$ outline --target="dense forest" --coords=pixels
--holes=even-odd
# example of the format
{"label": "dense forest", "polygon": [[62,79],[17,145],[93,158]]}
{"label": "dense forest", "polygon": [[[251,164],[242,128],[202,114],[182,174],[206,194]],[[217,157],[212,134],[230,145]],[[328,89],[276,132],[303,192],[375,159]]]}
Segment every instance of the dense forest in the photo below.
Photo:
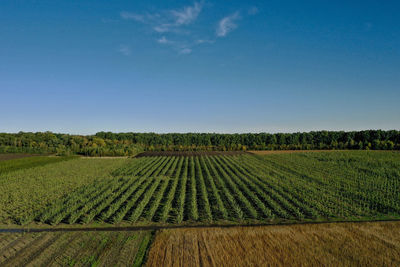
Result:
{"label": "dense forest", "polygon": [[89,136],[62,134],[47,132],[32,133],[28,132],[10,133],[0,133],[0,153],[16,153],[20,152],[33,153],[77,154],[91,156],[115,156],[134,155],[145,150],[156,151],[183,151],[216,150],[222,151],[231,150],[272,150],[347,149],[400,150],[400,131],[367,130],[346,132],[342,131],[318,131],[303,133],[278,133],[272,134],[262,133],[229,134],[207,133],[171,133],[167,134],[145,133],[123,133],[101,132]]}
{"label": "dense forest", "polygon": [[35,133],[25,132],[20,132],[15,134],[0,133],[0,153],[55,153],[59,155],[67,155],[76,154],[90,156],[118,156],[135,155],[144,150],[144,146],[138,145],[129,140],[104,139],[93,135],[89,136],[78,135],[60,134],[49,132],[39,132]]}

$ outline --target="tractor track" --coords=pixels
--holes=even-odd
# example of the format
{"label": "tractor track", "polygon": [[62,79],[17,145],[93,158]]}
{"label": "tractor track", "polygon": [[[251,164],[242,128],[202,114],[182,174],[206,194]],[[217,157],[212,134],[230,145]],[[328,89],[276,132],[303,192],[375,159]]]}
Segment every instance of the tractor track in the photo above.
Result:
{"label": "tractor track", "polygon": [[197,225],[166,225],[134,226],[98,227],[69,227],[47,228],[4,228],[0,229],[0,233],[30,233],[53,232],[84,232],[88,231],[93,232],[101,232],[124,231],[154,231],[168,229],[181,229],[188,228],[186,229],[197,228],[223,228],[246,227],[255,227],[282,226],[307,225],[349,223],[363,223],[386,222],[400,222],[400,219],[382,219],[378,220],[364,220],[360,221],[345,220],[332,221],[296,222],[267,223],[260,223],[238,224],[227,224],[223,225],[219,224]]}

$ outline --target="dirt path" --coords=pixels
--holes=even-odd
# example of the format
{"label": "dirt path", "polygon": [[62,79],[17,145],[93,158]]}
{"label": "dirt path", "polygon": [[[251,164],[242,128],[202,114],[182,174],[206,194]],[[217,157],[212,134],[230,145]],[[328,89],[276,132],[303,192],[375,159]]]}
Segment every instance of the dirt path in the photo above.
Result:
{"label": "dirt path", "polygon": [[94,232],[121,231],[148,231],[168,229],[195,228],[228,228],[241,227],[274,226],[282,226],[305,225],[330,224],[353,223],[359,223],[390,222],[400,222],[400,219],[383,219],[381,220],[355,221],[346,220],[340,221],[297,222],[268,223],[235,224],[229,224],[223,225],[219,224],[197,225],[165,225],[133,226],[101,227],[78,227],[36,228],[4,228],[0,229],[0,233],[31,233],[54,232],[85,232],[90,231]]}

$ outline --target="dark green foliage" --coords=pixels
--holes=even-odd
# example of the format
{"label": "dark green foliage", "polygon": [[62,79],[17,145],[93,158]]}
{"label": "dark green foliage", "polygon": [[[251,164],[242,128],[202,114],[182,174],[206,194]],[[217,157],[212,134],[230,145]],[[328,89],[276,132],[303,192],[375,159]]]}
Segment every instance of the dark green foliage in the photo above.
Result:
{"label": "dark green foliage", "polygon": [[95,136],[105,139],[115,140],[119,141],[124,140],[143,145],[146,150],[174,150],[178,151],[197,150],[287,150],[332,149],[376,149],[383,150],[400,149],[400,131],[393,130],[389,131],[375,130],[369,130],[365,131],[353,131],[349,132],[339,131],[321,131],[298,133],[279,133],[275,134],[263,133],[228,134],[206,133],[186,133],[182,134],[176,133],[163,134],[149,133],[122,133],[100,132]]}
{"label": "dark green foliage", "polygon": [[17,170],[30,168],[58,162],[69,160],[76,158],[76,157],[71,156],[67,157],[45,156],[39,156],[35,157],[29,157],[17,159],[2,161],[0,161],[0,174],[2,174]]}
{"label": "dark green foliage", "polygon": [[135,258],[133,265],[133,267],[138,267],[143,266],[146,260],[146,257],[148,253],[150,246],[154,238],[155,234],[153,231],[152,233],[144,236],[137,252]]}
{"label": "dark green foliage", "polygon": [[61,155],[76,154],[91,156],[131,156],[146,150],[165,151],[192,151],[217,150],[221,151],[232,150],[299,150],[322,149],[362,149],[387,150],[400,149],[400,131],[367,130],[347,132],[341,131],[320,131],[304,133],[279,133],[275,134],[261,133],[231,134],[203,133],[173,133],[167,134],[145,133],[122,133],[100,132],[95,135],[88,136],[61,134],[57,134],[49,132],[28,133],[22,132],[14,134],[0,133],[0,153],[57,153]]}
{"label": "dark green foliage", "polygon": [[0,153],[56,153],[59,155],[65,155],[76,154],[88,156],[128,156],[135,155],[143,150],[142,146],[128,140],[115,140],[105,139],[95,136],[87,136],[63,134],[57,134],[49,132],[44,132],[30,133],[21,132],[14,134],[0,133]]}

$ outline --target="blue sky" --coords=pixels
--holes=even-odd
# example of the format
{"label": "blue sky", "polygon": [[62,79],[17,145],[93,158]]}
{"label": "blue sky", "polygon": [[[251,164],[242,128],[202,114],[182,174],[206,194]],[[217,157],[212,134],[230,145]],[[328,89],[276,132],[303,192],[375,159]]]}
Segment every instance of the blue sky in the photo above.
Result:
{"label": "blue sky", "polygon": [[63,1],[59,0],[27,1],[2,0],[0,4],[0,132],[43,131],[89,134],[99,131],[172,132],[287,132],[324,130],[400,129],[400,1],[194,1]]}

